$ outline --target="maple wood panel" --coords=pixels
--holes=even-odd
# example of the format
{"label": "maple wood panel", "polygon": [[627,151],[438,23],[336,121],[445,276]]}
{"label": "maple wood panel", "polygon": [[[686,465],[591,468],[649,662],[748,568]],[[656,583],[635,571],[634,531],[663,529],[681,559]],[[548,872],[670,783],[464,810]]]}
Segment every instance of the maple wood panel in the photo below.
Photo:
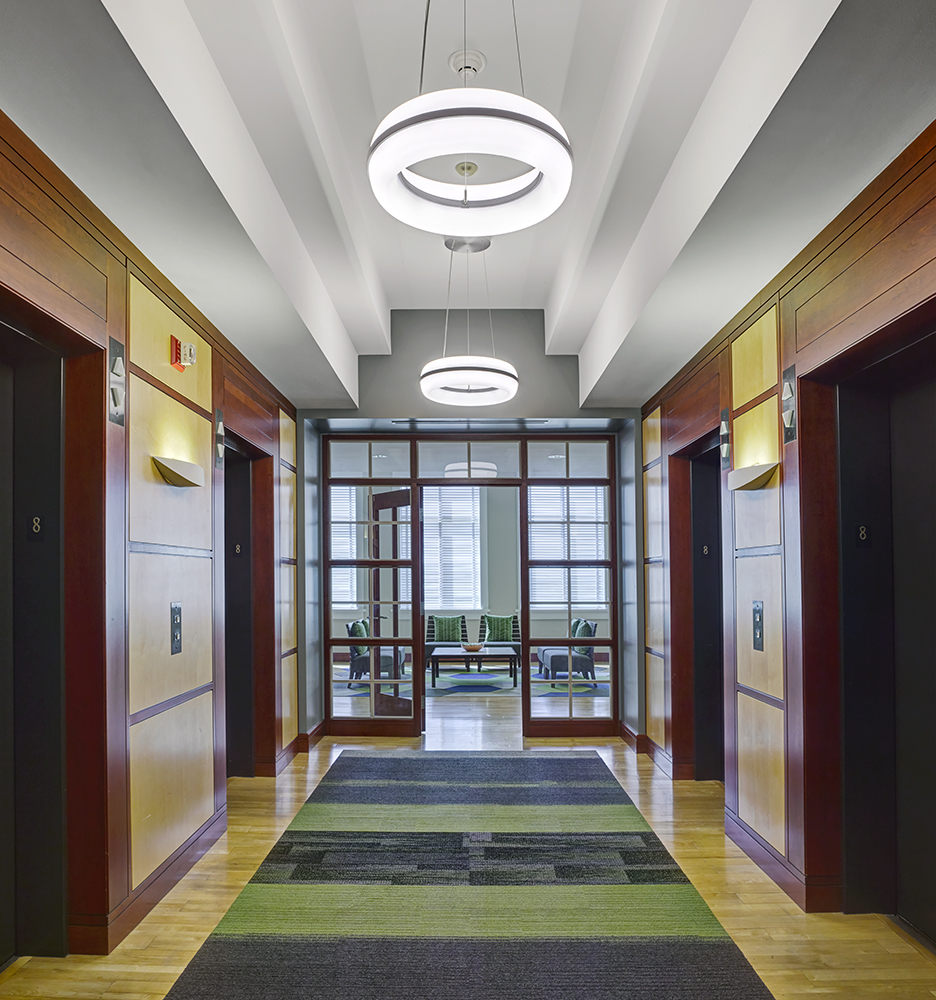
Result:
{"label": "maple wood panel", "polygon": [[[210,549],[212,544],[211,473],[213,466],[213,427],[211,422],[140,378],[130,375],[129,380],[128,404],[129,440],[129,518],[130,538],[136,541]],[[199,465],[203,471],[206,485],[202,487],[175,487],[166,481],[153,463],[154,456],[177,459]]]}
{"label": "maple wood panel", "polygon": [[732,406],[736,409],[778,383],[778,306],[774,306],[731,343]]}
{"label": "maple wood panel", "polygon": [[281,651],[286,652],[296,648],[297,644],[296,585],[297,566],[290,564],[281,564],[280,569],[280,588],[279,593],[280,607]]}
{"label": "maple wood panel", "polygon": [[733,490],[735,548],[740,549],[781,545],[781,493],[780,484],[781,472],[777,469],[762,488],[755,490]]}
{"label": "maple wood panel", "polygon": [[776,707],[757,700],[739,692],[737,698],[737,752],[739,817],[783,855],[786,850],[784,712]]}
{"label": "maple wood panel", "polygon": [[644,472],[644,511],[645,557],[663,557],[663,497],[662,462]]}
{"label": "maple wood panel", "polygon": [[[213,618],[212,611],[212,559],[131,551],[129,558],[129,712],[134,713],[211,682],[212,672]],[[170,603],[182,603],[182,652],[171,654]]]}
{"label": "maple wood panel", "polygon": [[[738,683],[782,700],[784,696],[783,628],[784,624],[781,557],[777,555],[764,555],[736,559],[736,633],[737,679]],[[764,651],[753,649],[753,601],[763,601],[764,613]]]}
{"label": "maple wood panel", "polygon": [[298,655],[294,653],[282,658],[281,665],[282,736],[282,745],[287,748],[298,735]]}
{"label": "maple wood panel", "polygon": [[660,652],[664,647],[664,625],[666,606],[664,568],[662,563],[648,563],[645,568],[646,633],[645,641],[647,646]]}
{"label": "maple wood panel", "polygon": [[647,698],[647,736],[661,748],[666,749],[666,721],[665,666],[663,658],[648,652],[645,656],[646,684]]}
{"label": "maple wood panel", "polygon": [[660,408],[658,407],[642,420],[642,438],[643,462],[645,466],[655,461],[661,457],[661,415]]}
{"label": "maple wood panel", "polygon": [[[129,285],[129,360],[206,411],[212,409],[212,355],[210,345],[188,324],[137,277],[130,274]],[[173,336],[183,342],[192,342],[196,349],[196,363],[180,371],[171,365],[170,341]]]}
{"label": "maple wood panel", "polygon": [[281,557],[289,559],[295,559],[297,555],[296,511],[297,507],[297,492],[298,488],[297,477],[295,473],[281,465],[279,472],[278,503],[279,507],[279,531],[280,553]]}
{"label": "maple wood panel", "polygon": [[130,779],[132,886],[136,888],[201,826],[214,814],[214,778],[213,695],[209,692],[130,727],[129,749]]}
{"label": "maple wood panel", "polygon": [[282,410],[279,410],[279,433],[280,459],[295,468],[297,467],[297,428],[296,421]]}
{"label": "maple wood panel", "polygon": [[760,464],[764,465],[779,462],[779,416],[776,396],[772,396],[753,408],[734,418],[732,426],[733,456],[733,469],[739,469]]}

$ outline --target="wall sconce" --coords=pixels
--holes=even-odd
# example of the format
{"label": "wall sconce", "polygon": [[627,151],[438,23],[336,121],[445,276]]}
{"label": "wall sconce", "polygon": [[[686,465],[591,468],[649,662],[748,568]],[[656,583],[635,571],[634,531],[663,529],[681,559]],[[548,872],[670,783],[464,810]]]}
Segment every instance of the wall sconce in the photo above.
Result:
{"label": "wall sconce", "polygon": [[795,388],[796,384],[795,366],[791,366],[782,373],[781,414],[783,428],[783,443],[787,444],[796,440]]}
{"label": "wall sconce", "polygon": [[167,482],[176,487],[201,487],[205,485],[205,474],[203,468],[199,465],[176,459],[152,456],[152,460],[158,471]]}
{"label": "wall sconce", "polygon": [[763,487],[780,464],[776,463],[761,464],[745,467],[729,472],[727,485],[729,490],[756,490]]}

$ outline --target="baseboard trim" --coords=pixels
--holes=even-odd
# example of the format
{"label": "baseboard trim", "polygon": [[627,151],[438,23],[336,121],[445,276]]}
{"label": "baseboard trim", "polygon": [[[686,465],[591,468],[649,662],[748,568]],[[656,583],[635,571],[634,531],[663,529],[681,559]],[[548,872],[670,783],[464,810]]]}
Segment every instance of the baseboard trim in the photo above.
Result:
{"label": "baseboard trim", "polygon": [[620,738],[624,740],[637,754],[648,754],[649,737],[644,734],[635,734],[624,722],[620,722]]}
{"label": "baseboard trim", "polygon": [[842,888],[840,878],[807,876],[795,869],[788,860],[778,855],[776,851],[730,811],[726,809],[725,828],[726,835],[766,873],[800,908],[809,913],[824,912],[840,912],[842,905]]}
{"label": "baseboard trim", "polygon": [[257,777],[277,777],[295,756],[298,751],[297,747],[301,734],[299,734],[273,758],[268,756],[259,756],[255,758],[254,770]]}
{"label": "baseboard trim", "polygon": [[300,733],[296,739],[296,751],[299,753],[308,753],[310,749],[318,743],[325,735],[324,720],[307,733]]}
{"label": "baseboard trim", "polygon": [[668,778],[673,778],[673,764],[672,759],[668,753],[651,739],[647,736],[646,745],[646,752],[656,766],[660,768]]}
{"label": "baseboard trim", "polygon": [[227,830],[227,814],[224,806],[181,846],[153,873],[117,907],[108,914],[72,914],[69,918],[69,948],[71,953],[98,955],[107,955],[130,933],[159,901],[167,894],[222,835]]}

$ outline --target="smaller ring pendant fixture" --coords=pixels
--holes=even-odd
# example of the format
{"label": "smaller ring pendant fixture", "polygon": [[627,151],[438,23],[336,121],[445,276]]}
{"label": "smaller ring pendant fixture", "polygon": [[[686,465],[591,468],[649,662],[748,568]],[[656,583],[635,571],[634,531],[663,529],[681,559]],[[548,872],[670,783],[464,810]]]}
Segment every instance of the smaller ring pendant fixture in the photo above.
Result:
{"label": "smaller ring pendant fixture", "polygon": [[[523,230],[551,216],[565,200],[572,182],[573,161],[569,139],[558,120],[535,102],[513,94],[490,89],[458,88],[420,95],[395,109],[379,125],[370,144],[367,165],[369,179],[377,200],[390,215],[415,228],[438,234],[456,233],[466,237],[491,236]],[[531,165],[530,170],[514,178],[493,183],[469,185],[432,180],[414,172],[409,167],[426,159],[449,155],[461,156],[467,152],[510,158]]]}
{"label": "smaller ring pendant fixture", "polygon": [[480,406],[496,404],[510,400],[515,396],[519,385],[518,373],[513,365],[500,359],[478,356],[457,356],[438,359],[429,362],[423,367],[420,377],[420,388],[425,396],[434,401],[451,405],[466,406]]}

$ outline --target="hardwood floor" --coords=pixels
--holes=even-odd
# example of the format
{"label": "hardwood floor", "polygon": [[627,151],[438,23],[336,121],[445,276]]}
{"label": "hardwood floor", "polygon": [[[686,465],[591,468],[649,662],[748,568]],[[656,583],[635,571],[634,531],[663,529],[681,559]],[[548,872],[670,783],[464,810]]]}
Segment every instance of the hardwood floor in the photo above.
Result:
{"label": "hardwood floor", "polygon": [[431,699],[425,736],[420,740],[326,738],[307,755],[299,755],[277,779],[259,778],[229,780],[229,831],[109,957],[23,958],[0,975],[0,997],[103,998],[110,1000],[156,1000],[164,995],[341,750],[350,746],[404,746],[429,749],[593,748],[600,753],[778,1000],[818,996],[863,1000],[931,998],[936,995],[936,958],[884,918],[876,915],[803,914],[723,833],[722,786],[713,782],[671,782],[644,756],[638,756],[618,739],[523,740],[520,735],[518,698]]}

